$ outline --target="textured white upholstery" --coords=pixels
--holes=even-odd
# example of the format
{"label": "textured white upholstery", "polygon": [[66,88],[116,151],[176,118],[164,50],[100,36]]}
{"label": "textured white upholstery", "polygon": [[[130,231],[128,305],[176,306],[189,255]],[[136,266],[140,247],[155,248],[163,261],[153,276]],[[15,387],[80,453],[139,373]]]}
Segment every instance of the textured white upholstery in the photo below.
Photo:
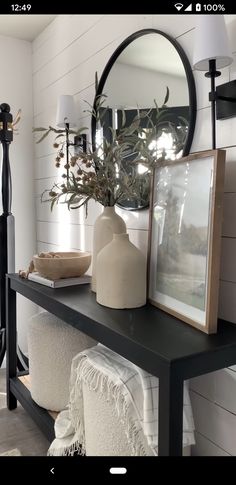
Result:
{"label": "textured white upholstery", "polygon": [[94,346],[97,342],[64,322],[48,312],[44,311],[35,315],[30,319],[28,329],[28,342],[29,368],[31,379],[30,389],[33,400],[42,407],[50,410],[59,411],[63,410],[68,403],[69,395],[69,383],[71,364],[73,357],[84,349]]}
{"label": "textured white upholstery", "polygon": [[[110,402],[106,401],[103,395],[98,395],[98,393],[89,389],[87,385],[83,383],[84,420],[85,428],[86,454],[88,456],[132,456],[131,448],[128,442],[122,420],[117,417],[117,413],[115,408]],[[147,443],[146,437],[143,435],[142,442],[147,456],[153,456],[152,450]],[[183,449],[183,456],[189,456],[191,453],[191,449],[189,445]]]}

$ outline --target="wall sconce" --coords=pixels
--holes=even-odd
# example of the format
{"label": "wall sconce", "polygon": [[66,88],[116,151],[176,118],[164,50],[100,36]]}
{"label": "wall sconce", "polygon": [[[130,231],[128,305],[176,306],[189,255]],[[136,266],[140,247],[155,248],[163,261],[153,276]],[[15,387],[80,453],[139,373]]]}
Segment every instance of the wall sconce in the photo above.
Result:
{"label": "wall sconce", "polygon": [[82,148],[83,153],[84,152],[86,152],[87,148],[87,138],[86,134],[80,134],[82,135],[75,136],[74,139],[74,144],[73,144],[75,148],[75,154],[78,154]]}
{"label": "wall sconce", "polygon": [[[69,165],[69,146],[75,146],[75,153],[79,153],[80,149],[85,152],[87,144],[86,137],[86,133],[79,136],[74,136],[74,143],[70,142],[69,137],[69,132],[70,128],[76,127],[76,111],[74,99],[72,95],[60,95],[57,105],[57,110],[56,125],[60,128],[64,128],[66,132],[66,165]],[[69,170],[67,167],[67,177],[69,177]]]}
{"label": "wall sconce", "polygon": [[205,76],[211,78],[211,90],[209,94],[209,99],[211,103],[212,133],[212,148],[216,149],[216,101],[220,100],[220,99],[228,102],[233,100],[228,96],[219,92],[219,88],[215,89],[215,78],[221,75],[221,72],[216,69],[221,69],[231,64],[233,60],[229,45],[224,17],[223,15],[202,15],[197,17],[197,23],[195,31],[195,36],[193,66],[196,70],[207,71]]}

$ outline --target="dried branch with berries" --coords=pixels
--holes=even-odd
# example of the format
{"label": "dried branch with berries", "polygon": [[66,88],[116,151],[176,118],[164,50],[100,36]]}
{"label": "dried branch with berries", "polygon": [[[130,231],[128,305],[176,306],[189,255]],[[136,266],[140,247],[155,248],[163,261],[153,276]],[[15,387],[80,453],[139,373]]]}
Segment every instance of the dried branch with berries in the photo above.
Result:
{"label": "dried branch with berries", "polygon": [[[148,173],[161,161],[160,157],[157,158],[157,151],[153,140],[157,140],[162,132],[163,119],[165,115],[165,109],[159,110],[156,104],[156,118],[154,123],[148,112],[138,112],[130,125],[126,127],[126,120],[124,111],[122,126],[118,131],[109,126],[111,135],[109,141],[104,137],[96,149],[88,144],[87,152],[82,151],[78,154],[70,153],[68,163],[62,167],[66,170],[61,176],[63,180],[59,183],[55,183],[51,189],[45,191],[42,195],[42,201],[51,201],[51,209],[60,202],[68,204],[68,209],[76,209],[87,204],[91,198],[104,206],[114,206],[117,202],[121,203],[125,200],[134,198],[142,204],[142,190],[149,181],[146,174],[139,174],[137,168],[138,163],[146,166]],[[66,130],[57,130],[50,126],[48,129],[35,127],[34,132],[45,132],[37,142],[43,141],[50,132],[55,132],[56,136],[53,146],[57,151],[55,161],[56,168],[60,168],[64,160],[65,140]],[[97,101],[97,109],[89,112],[98,120],[100,109],[106,95],[99,95]],[[79,131],[70,130],[69,134],[77,135],[86,129],[82,127]],[[169,123],[169,130],[177,137],[174,126]],[[144,117],[147,118],[145,125],[148,129],[142,129],[143,123],[141,122]],[[168,98],[168,92],[163,107],[163,109]],[[125,160],[129,160],[128,169]],[[102,116],[99,121],[102,127]],[[165,152],[161,158],[165,158]]]}

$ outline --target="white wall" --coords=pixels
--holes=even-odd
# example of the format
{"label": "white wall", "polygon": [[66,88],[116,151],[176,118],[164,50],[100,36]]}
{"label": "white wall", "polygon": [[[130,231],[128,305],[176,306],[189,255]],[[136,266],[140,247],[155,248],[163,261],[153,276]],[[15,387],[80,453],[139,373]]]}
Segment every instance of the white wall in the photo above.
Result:
{"label": "white wall", "polygon": [[[27,267],[35,250],[35,212],[33,188],[34,168],[34,164],[32,136],[32,126],[33,122],[32,113],[33,109],[32,94],[32,72],[31,43],[24,41],[3,36],[0,36],[0,56],[1,62],[0,93],[1,97],[0,102],[5,102],[10,105],[13,118],[20,107],[22,110],[22,118],[20,122],[17,126],[19,129],[19,134],[14,136],[13,142],[10,146],[10,161],[12,174],[13,198],[12,211],[15,217],[16,237],[16,271]],[[26,323],[29,316],[34,310],[34,306],[29,302],[19,296],[18,301],[18,318],[19,340],[22,349],[26,351]],[[2,160],[2,152],[0,155]]]}
{"label": "white wall", "polygon": [[115,63],[110,72],[102,93],[107,94],[106,105],[112,108],[148,108],[155,107],[154,102],[154,98],[159,107],[163,104],[166,93],[166,87],[168,86],[170,93],[169,99],[167,103],[168,107],[185,106],[189,105],[189,98],[188,85],[185,77],[171,75],[147,69],[121,63]]}
{"label": "white wall", "polygon": [[[55,125],[56,102],[59,94],[73,94],[77,103],[79,124],[85,126],[91,122],[84,112],[84,99],[92,103],[94,95],[94,74],[96,70],[100,76],[107,61],[118,45],[130,34],[140,29],[152,27],[165,31],[178,40],[191,60],[193,51],[194,15],[178,16],[178,22],[175,15],[161,16],[113,15],[99,16],[74,15],[57,17],[33,43],[34,126]],[[236,429],[235,402],[236,383],[231,374],[229,386],[229,370],[224,370],[192,381],[192,396],[195,420],[198,432],[195,454],[236,454],[235,433]],[[50,188],[58,173],[54,167],[52,142],[53,138],[47,138],[42,144],[36,145],[35,176],[37,199],[37,237],[38,249],[78,248],[91,250],[93,224],[101,209],[92,202],[87,221],[82,210],[69,213],[63,205],[51,214],[49,206],[40,203],[39,195],[46,188]],[[227,147],[224,220],[222,244],[222,263],[219,313],[221,317],[236,323],[236,194],[236,118],[217,122],[217,139],[218,147]],[[211,148],[211,121],[208,94],[210,88],[209,81],[202,72],[195,72],[198,106],[197,121],[192,151],[197,151]],[[132,212],[119,210],[127,225],[132,241],[146,253],[148,234],[148,211]],[[236,16],[226,16],[231,45],[235,60],[233,65],[223,70],[221,77],[216,79],[219,84],[236,77]]]}

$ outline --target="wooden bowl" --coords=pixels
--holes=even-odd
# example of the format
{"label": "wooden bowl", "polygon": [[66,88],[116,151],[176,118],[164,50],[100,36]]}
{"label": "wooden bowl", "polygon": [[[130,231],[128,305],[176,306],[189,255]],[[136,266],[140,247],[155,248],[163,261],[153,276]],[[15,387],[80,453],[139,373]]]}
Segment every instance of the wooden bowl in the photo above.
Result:
{"label": "wooden bowl", "polygon": [[35,270],[42,276],[49,279],[53,280],[57,280],[63,278],[78,277],[83,275],[88,269],[90,265],[91,261],[91,254],[88,252],[84,252],[81,251],[77,252],[56,252],[52,254],[55,255],[50,257],[45,254],[45,256],[34,255],[33,259]]}

